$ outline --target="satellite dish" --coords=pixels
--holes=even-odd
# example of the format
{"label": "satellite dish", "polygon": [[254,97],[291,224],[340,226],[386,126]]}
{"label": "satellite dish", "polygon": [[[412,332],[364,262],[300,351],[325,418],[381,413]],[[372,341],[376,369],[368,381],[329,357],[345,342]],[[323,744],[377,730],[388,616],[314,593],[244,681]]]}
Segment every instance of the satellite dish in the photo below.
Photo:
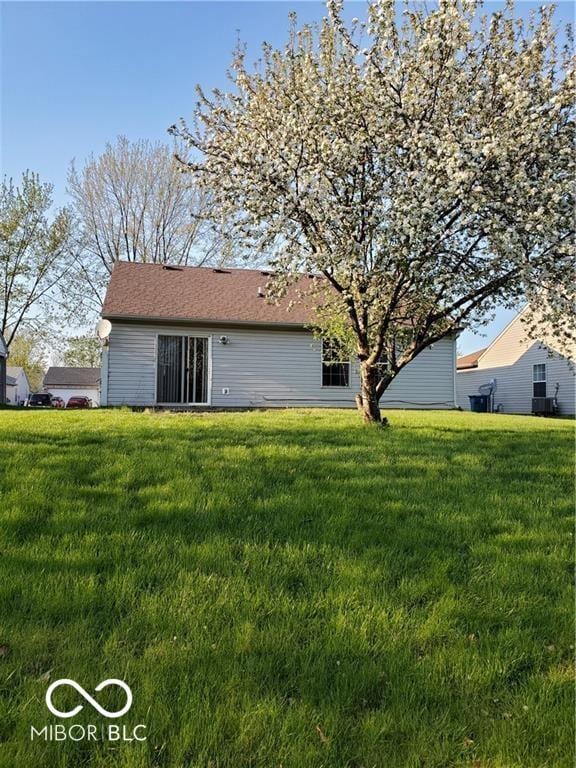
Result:
{"label": "satellite dish", "polygon": [[109,335],[111,331],[112,326],[109,320],[105,319],[100,319],[97,325],[96,329],[98,337],[102,340],[106,339]]}

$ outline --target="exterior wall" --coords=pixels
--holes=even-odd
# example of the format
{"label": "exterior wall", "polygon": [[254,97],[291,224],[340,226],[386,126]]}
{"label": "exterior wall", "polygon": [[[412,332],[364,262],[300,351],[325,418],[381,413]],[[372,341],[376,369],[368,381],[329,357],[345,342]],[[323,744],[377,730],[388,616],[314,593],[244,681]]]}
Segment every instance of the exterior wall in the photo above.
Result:
{"label": "exterior wall", "polygon": [[[481,369],[512,365],[526,353],[533,348],[534,340],[526,338],[527,334],[526,328],[521,319],[528,308],[525,308],[511,321],[481,356],[478,361],[478,368]],[[539,341],[553,351],[555,348],[555,339],[553,333],[548,333],[544,327]],[[572,359],[576,358],[576,346],[565,352]]]}
{"label": "exterior wall", "polygon": [[478,364],[478,368],[490,368],[511,365],[517,361],[532,345],[534,342],[525,339],[526,331],[521,321],[522,313],[521,311],[505,328],[496,338],[479,359]]}
{"label": "exterior wall", "polygon": [[67,403],[69,398],[79,396],[91,398],[93,407],[97,407],[100,403],[100,394],[98,389],[77,387],[78,388],[48,387],[50,388],[43,388],[55,397],[60,397]]}
{"label": "exterior wall", "polygon": [[20,370],[16,376],[12,374],[15,379],[16,377],[16,386],[7,386],[7,395],[12,404],[23,404],[30,394],[30,390],[27,377],[23,370]]}
{"label": "exterior wall", "polygon": [[21,405],[27,400],[30,394],[30,388],[28,380],[26,375],[24,371],[22,371],[18,379],[17,392],[18,401]]}
{"label": "exterior wall", "polygon": [[18,405],[17,396],[17,386],[10,384],[7,380],[6,385],[6,403],[13,405]]}
{"label": "exterior wall", "polygon": [[468,395],[478,393],[478,387],[483,384],[488,384],[492,378],[496,378],[497,388],[494,400],[495,405],[501,404],[501,410],[506,413],[530,414],[532,409],[533,379],[533,364],[546,364],[547,384],[547,396],[554,396],[556,383],[559,383],[558,398],[560,415],[573,415],[575,411],[575,388],[576,380],[567,360],[557,355],[550,357],[547,349],[536,342],[531,342],[530,346],[511,364],[493,365],[489,367],[484,366],[486,358],[494,361],[509,359],[510,350],[507,344],[502,352],[497,350],[488,358],[487,354],[482,359],[482,368],[458,371],[457,376],[457,384],[458,404],[466,410],[470,409]]}
{"label": "exterior wall", "polygon": [[109,345],[107,339],[105,343],[102,347],[101,356],[100,392],[100,406],[108,406],[108,375],[109,353]]}
{"label": "exterior wall", "polygon": [[[6,358],[0,354],[0,404],[4,404],[6,401],[7,392],[6,394]],[[0,344],[1,342],[1,338],[0,336]]]}
{"label": "exterior wall", "polygon": [[[156,348],[158,334],[211,336],[211,363],[209,374],[210,405],[217,407],[258,407],[319,406],[352,407],[359,388],[358,370],[352,365],[351,385],[347,388],[322,388],[321,345],[308,331],[295,330],[220,327],[176,326],[113,322],[102,376],[103,402],[112,405],[154,405],[156,401]],[[450,408],[455,406],[454,358],[455,342],[451,339],[445,339],[426,350],[400,373],[383,398],[382,407],[421,408]],[[217,339],[224,335],[229,338],[229,344],[220,344]],[[229,394],[222,394],[227,387]]]}

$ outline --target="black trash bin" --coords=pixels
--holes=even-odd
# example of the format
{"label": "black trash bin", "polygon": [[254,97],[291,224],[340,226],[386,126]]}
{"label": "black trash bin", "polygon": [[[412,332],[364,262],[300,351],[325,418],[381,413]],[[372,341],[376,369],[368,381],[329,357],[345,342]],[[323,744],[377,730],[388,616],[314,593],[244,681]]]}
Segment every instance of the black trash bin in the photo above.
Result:
{"label": "black trash bin", "polygon": [[488,412],[488,407],[489,395],[469,395],[470,405],[471,411],[480,413],[484,413]]}

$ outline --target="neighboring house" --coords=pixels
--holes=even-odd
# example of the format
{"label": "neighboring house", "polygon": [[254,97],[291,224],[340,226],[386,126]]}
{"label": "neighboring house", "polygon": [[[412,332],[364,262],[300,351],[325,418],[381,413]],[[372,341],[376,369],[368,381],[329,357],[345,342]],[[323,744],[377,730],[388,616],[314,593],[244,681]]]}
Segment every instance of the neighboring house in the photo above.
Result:
{"label": "neighboring house", "polygon": [[6,374],[8,351],[5,341],[1,332],[0,333],[0,404],[5,404],[7,395],[6,390]]}
{"label": "neighboring house", "polygon": [[70,397],[83,396],[90,398],[94,407],[100,405],[100,369],[89,367],[50,367],[44,377],[43,384],[43,390],[61,398],[67,403]]}
{"label": "neighboring house", "polygon": [[14,405],[15,401],[11,398],[15,397],[16,383],[16,379],[6,373],[5,378],[5,392],[6,394],[5,399],[5,403],[10,405]]}
{"label": "neighboring house", "polygon": [[[328,365],[330,351],[314,338],[308,327],[313,315],[312,307],[301,303],[288,310],[288,299],[276,304],[266,301],[264,288],[270,273],[254,270],[200,268],[117,262],[114,268],[101,315],[112,324],[102,360],[102,404],[144,406],[282,407],[295,406],[355,406],[354,397],[359,390],[358,366],[348,359]],[[455,408],[455,338],[446,338],[425,350],[400,373],[382,398],[382,407],[417,408]]]}
{"label": "neighboring house", "polygon": [[[16,401],[12,398],[16,398],[16,379],[7,372],[6,375],[6,398],[4,402],[8,405],[15,405]],[[6,366],[6,370],[8,370],[8,366]]]}
{"label": "neighboring house", "polygon": [[29,396],[30,392],[29,382],[26,373],[22,367],[12,366],[6,366],[7,378],[12,379],[12,383],[7,382],[7,398],[10,404],[23,405]]}
{"label": "neighboring house", "polygon": [[[533,398],[557,398],[559,415],[573,415],[575,411],[575,381],[573,363],[574,354],[569,358],[556,352],[553,337],[544,333],[542,341],[534,341],[526,338],[526,329],[522,321],[524,308],[489,346],[471,354],[457,358],[457,382],[458,404],[465,409],[470,409],[469,395],[478,394],[479,388],[495,379],[494,407],[505,413],[528,414],[533,413]],[[534,403],[535,409],[541,410],[542,403]]]}

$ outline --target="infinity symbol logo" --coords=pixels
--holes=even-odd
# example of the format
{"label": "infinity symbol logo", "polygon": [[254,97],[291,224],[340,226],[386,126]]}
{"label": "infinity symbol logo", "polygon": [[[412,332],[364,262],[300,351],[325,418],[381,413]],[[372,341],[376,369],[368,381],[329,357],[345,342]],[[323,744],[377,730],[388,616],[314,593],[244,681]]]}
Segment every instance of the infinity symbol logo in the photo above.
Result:
{"label": "infinity symbol logo", "polygon": [[126,702],[123,708],[115,712],[111,712],[103,708],[99,704],[88,692],[72,679],[59,679],[52,683],[47,690],[45,698],[46,704],[51,713],[62,718],[70,718],[75,716],[83,709],[83,705],[79,705],[67,712],[62,712],[55,707],[52,702],[52,693],[59,687],[66,685],[73,688],[100,714],[109,718],[118,718],[125,714],[130,709],[132,702],[132,693],[130,687],[124,682],[118,679],[106,679],[96,686],[95,691],[98,692],[105,688],[113,685],[121,688],[126,694]]}

